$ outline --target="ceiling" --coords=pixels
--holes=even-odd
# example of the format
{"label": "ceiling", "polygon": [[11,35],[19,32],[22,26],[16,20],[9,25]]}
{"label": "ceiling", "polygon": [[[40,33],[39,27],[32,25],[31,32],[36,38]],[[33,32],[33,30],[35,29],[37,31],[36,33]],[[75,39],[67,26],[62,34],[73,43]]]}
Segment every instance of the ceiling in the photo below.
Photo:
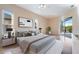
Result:
{"label": "ceiling", "polygon": [[40,4],[16,4],[19,6],[23,8],[31,11],[39,15],[46,17],[59,16],[60,16],[67,12],[67,11],[71,9],[70,5],[71,6],[70,4],[46,4],[47,7],[45,8],[39,8],[40,6]]}

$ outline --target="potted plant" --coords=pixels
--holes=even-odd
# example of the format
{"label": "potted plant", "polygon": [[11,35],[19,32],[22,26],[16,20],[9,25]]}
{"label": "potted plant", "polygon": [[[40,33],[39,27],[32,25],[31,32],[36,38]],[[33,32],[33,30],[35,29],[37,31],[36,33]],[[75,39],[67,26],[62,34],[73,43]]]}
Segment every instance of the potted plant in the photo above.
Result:
{"label": "potted plant", "polygon": [[47,34],[51,34],[51,27],[49,26],[46,28]]}

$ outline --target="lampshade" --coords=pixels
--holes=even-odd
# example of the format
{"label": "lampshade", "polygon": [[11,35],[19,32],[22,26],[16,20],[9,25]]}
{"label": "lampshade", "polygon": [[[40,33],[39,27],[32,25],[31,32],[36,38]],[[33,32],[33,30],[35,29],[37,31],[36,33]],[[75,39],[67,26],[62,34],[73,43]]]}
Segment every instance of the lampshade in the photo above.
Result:
{"label": "lampshade", "polygon": [[7,28],[6,31],[13,31],[13,29],[11,28]]}

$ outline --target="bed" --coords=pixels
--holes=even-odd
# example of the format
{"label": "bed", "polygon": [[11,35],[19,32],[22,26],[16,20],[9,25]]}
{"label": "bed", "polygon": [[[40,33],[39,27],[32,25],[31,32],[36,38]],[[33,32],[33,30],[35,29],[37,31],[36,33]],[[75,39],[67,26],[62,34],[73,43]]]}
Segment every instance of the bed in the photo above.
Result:
{"label": "bed", "polygon": [[35,36],[23,37],[17,37],[17,42],[19,45],[23,53],[28,54],[45,54],[56,42],[55,38],[53,36],[49,36],[44,34],[39,34]]}

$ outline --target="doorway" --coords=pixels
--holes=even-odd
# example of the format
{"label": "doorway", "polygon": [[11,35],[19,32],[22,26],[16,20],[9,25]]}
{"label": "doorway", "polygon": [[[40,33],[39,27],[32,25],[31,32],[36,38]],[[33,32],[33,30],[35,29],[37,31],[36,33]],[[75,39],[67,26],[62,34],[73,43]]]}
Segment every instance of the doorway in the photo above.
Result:
{"label": "doorway", "polygon": [[60,26],[60,31],[63,35],[68,37],[71,38],[72,38],[72,17],[69,17],[61,21],[61,26],[60,24],[61,28]]}
{"label": "doorway", "polygon": [[[64,47],[62,53],[63,54],[72,54],[72,17],[70,17],[63,19],[61,22],[61,28],[60,29],[62,34],[64,38],[63,41],[64,39]],[[61,39],[62,39],[62,38],[61,37]]]}

